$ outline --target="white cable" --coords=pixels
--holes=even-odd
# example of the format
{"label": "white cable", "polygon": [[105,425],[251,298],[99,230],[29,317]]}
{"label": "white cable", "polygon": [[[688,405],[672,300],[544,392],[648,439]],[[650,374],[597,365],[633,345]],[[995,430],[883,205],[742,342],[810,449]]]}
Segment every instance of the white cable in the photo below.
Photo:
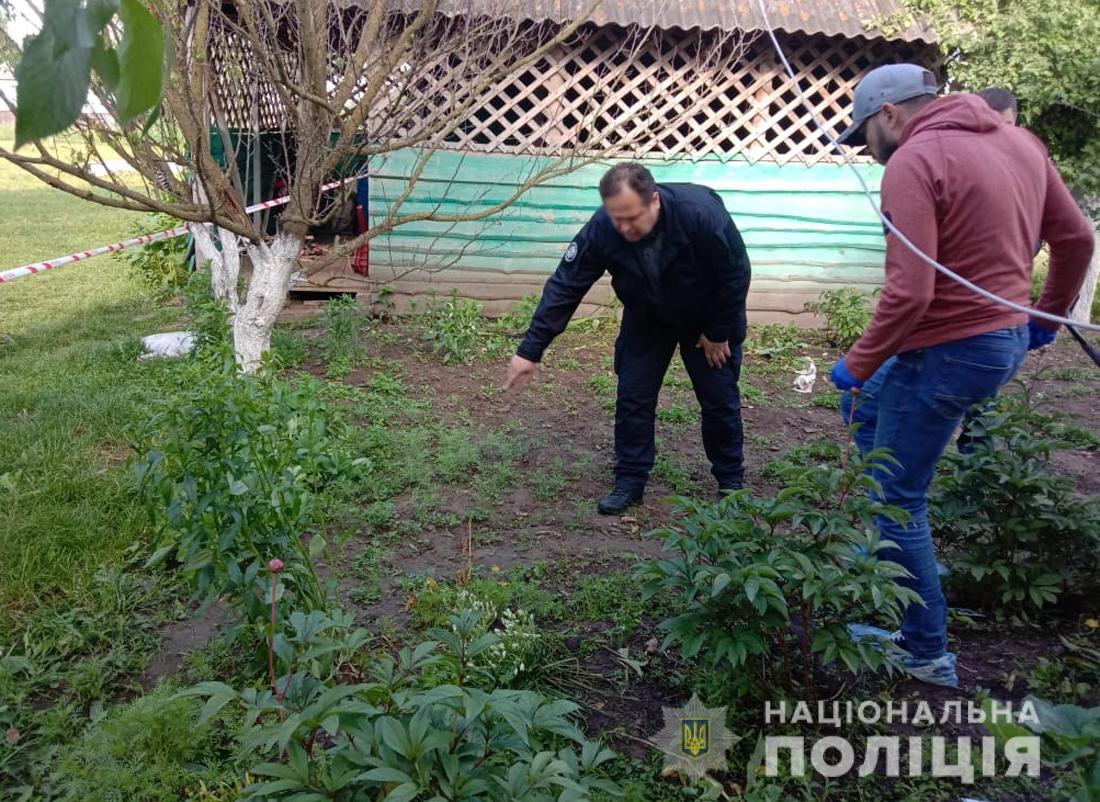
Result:
{"label": "white cable", "polygon": [[982,288],[933,259],[910,241],[881,210],[875,202],[873,195],[864,178],[845,150],[819,118],[805,96],[800,83],[776,36],[767,14],[764,0],[757,0],[765,28],[776,52],[793,83],[803,106],[815,124],[824,134],[847,166],[851,168],[872,208],[886,227],[898,237],[900,241],[916,255],[937,270],[981,296],[1019,312],[1052,322],[1094,332],[1100,332],[1100,325],[1088,323],[1079,323],[1067,318],[1039,311],[1002,298]]}

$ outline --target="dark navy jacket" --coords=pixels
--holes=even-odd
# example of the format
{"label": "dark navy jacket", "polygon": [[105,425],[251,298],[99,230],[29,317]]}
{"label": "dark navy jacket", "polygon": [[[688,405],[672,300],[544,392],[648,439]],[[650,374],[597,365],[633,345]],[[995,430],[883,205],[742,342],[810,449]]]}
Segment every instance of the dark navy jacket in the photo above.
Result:
{"label": "dark navy jacket", "polygon": [[636,244],[623,239],[602,207],[595,213],[567,249],[561,262],[546,284],[531,325],[517,353],[528,360],[539,361],[552,339],[563,331],[585,294],[606,270],[611,274],[613,289],[626,310],[652,320],[657,325],[702,333],[713,342],[729,341],[732,346],[743,342],[746,332],[746,299],[750,278],[750,265],[744,243],[717,193],[705,186],[690,184],[658,184],[661,206],[658,227],[662,227],[661,257],[655,277],[646,273]]}

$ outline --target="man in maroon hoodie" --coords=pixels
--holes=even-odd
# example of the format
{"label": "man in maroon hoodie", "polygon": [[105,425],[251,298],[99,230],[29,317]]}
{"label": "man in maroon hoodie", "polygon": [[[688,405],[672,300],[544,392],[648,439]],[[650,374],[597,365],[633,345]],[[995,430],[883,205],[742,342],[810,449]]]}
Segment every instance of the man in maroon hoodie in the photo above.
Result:
{"label": "man in maroon hoodie", "polygon": [[[850,627],[856,640],[872,639],[889,644],[903,667],[918,680],[956,687],[956,656],[947,651],[947,614],[926,509],[926,497],[939,459],[969,408],[993,397],[1016,372],[1028,350],[1051,343],[1057,327],[987,299],[933,269],[892,233],[887,233],[886,283],[868,330],[831,372],[834,383],[846,392],[841,404],[846,418],[862,423],[856,438],[861,450],[888,448],[901,465],[874,470],[882,502],[902,508],[911,516],[906,524],[880,517],[878,525],[883,538],[896,544],[878,555],[902,564],[913,577],[902,581],[924,599],[905,608],[901,630],[894,633],[860,624]],[[1091,226],[1070,195],[1039,140],[1024,129],[1007,124],[978,96],[962,94],[938,98],[933,74],[913,64],[882,66],[868,74],[854,91],[852,123],[839,140],[850,145],[865,144],[875,160],[886,166],[881,185],[882,212],[917,248],[979,286],[1017,304],[1030,305],[1032,259],[1037,241],[1045,240],[1051,248],[1049,275],[1036,309],[1064,316],[1079,292],[1094,246]]]}

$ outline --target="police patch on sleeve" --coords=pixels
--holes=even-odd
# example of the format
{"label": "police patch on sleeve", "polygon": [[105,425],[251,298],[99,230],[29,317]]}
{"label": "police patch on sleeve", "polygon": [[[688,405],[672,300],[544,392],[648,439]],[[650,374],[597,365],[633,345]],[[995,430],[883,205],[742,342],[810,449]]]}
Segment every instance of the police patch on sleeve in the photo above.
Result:
{"label": "police patch on sleeve", "polygon": [[572,262],[576,258],[578,251],[578,247],[576,241],[572,241],[568,247],[564,255],[564,260],[567,262]]}

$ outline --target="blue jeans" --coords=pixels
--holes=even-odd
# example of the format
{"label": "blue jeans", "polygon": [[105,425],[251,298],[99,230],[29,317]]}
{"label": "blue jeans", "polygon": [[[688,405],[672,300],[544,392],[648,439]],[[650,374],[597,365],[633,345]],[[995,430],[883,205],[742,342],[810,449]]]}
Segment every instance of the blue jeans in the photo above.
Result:
{"label": "blue jeans", "polygon": [[936,565],[936,558],[927,513],[927,496],[938,460],[970,408],[995,396],[1017,371],[1027,353],[1028,327],[1017,326],[893,356],[865,383],[857,397],[846,393],[841,398],[841,410],[846,423],[850,418],[861,424],[855,439],[860,452],[887,447],[901,464],[874,468],[873,475],[881,487],[880,501],[904,509],[912,517],[904,525],[881,517],[876,521],[883,538],[894,542],[899,549],[885,549],[879,554],[904,566],[912,576],[899,582],[917,592],[925,604],[910,604],[905,611],[902,627],[907,649],[918,658],[937,658],[945,652],[947,643],[947,607]]}

